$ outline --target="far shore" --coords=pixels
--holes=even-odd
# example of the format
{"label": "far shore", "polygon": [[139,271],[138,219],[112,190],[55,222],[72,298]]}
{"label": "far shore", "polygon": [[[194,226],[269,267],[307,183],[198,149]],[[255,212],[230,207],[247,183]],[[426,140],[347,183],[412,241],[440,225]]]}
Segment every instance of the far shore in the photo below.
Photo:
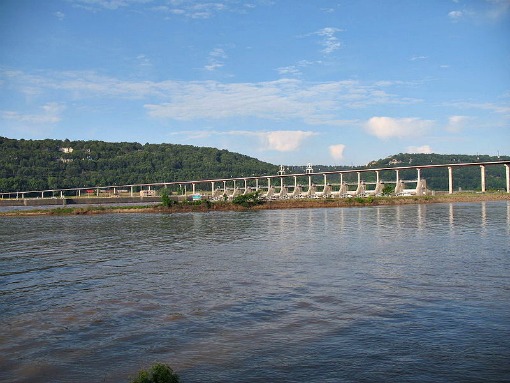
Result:
{"label": "far shore", "polygon": [[304,199],[270,200],[254,206],[246,207],[223,201],[210,202],[205,200],[193,202],[182,202],[166,207],[161,204],[149,206],[134,206],[129,204],[121,205],[114,204],[97,206],[83,206],[72,207],[68,206],[45,209],[15,210],[0,213],[0,217],[11,216],[58,215],[83,215],[117,213],[172,213],[226,211],[248,211],[276,209],[351,207],[419,204],[442,203],[459,203],[510,200],[510,194],[501,192],[490,192],[486,193],[461,193],[430,196],[382,197],[352,198]]}

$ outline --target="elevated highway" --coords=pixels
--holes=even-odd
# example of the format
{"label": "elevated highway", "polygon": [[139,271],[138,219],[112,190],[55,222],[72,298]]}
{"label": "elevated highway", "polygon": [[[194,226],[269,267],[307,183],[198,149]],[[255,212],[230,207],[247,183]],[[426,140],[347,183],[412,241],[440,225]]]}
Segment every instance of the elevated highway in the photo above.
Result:
{"label": "elevated highway", "polygon": [[[357,196],[374,196],[381,195],[385,185],[392,185],[392,195],[422,195],[435,193],[427,188],[426,180],[422,176],[423,169],[442,169],[448,173],[448,189],[444,191],[450,194],[454,194],[454,172],[459,169],[469,167],[478,167],[480,171],[480,192],[486,192],[486,168],[493,166],[505,166],[506,193],[510,193],[510,160],[503,161],[406,166],[351,170],[314,172],[310,164],[304,173],[285,174],[284,168],[274,175],[179,181],[121,185],[95,186],[75,188],[22,191],[0,193],[0,200],[41,199],[99,197],[105,198],[122,197],[154,199],[162,188],[177,189],[177,194],[186,197],[190,195],[199,195],[212,199],[232,199],[237,195],[259,190],[265,199],[288,198],[341,198]],[[401,172],[411,170],[416,172],[416,178],[402,179]],[[384,173],[387,177],[389,172],[394,177],[383,179],[380,175]],[[355,182],[347,182],[346,178],[356,178]],[[373,181],[365,181],[369,173]],[[322,179],[320,183],[313,183],[318,178]]]}

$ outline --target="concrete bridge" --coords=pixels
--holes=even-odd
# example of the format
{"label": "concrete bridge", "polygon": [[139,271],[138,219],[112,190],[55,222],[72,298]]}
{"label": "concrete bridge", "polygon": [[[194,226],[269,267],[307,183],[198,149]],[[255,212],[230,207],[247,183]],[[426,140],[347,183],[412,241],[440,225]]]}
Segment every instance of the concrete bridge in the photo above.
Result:
{"label": "concrete bridge", "polygon": [[[432,165],[423,165],[336,171],[314,172],[310,164],[304,173],[286,174],[282,166],[277,175],[228,178],[123,185],[41,190],[37,191],[23,191],[0,193],[0,199],[50,199],[72,197],[129,197],[152,198],[157,196],[160,189],[165,188],[179,188],[181,196],[187,197],[191,194],[197,197],[209,198],[213,200],[232,199],[241,194],[245,194],[254,191],[260,191],[264,199],[291,198],[341,198],[358,196],[362,197],[382,195],[383,190],[386,185],[394,185],[392,192],[396,195],[423,195],[435,193],[427,189],[426,180],[421,176],[422,169],[444,169],[448,174],[448,194],[454,194],[454,171],[461,168],[470,167],[480,167],[480,192],[486,192],[486,168],[490,166],[504,166],[506,177],[506,192],[510,194],[510,160],[502,161]],[[401,172],[410,170],[416,171],[416,178],[410,179],[401,178]],[[381,176],[382,172],[395,174],[393,178],[383,180]],[[364,181],[369,173],[375,174],[375,181]],[[357,176],[357,182],[345,182],[346,177],[352,178],[353,174]],[[320,176],[323,181],[317,184],[311,180]],[[305,180],[304,184],[298,183],[298,180]]]}

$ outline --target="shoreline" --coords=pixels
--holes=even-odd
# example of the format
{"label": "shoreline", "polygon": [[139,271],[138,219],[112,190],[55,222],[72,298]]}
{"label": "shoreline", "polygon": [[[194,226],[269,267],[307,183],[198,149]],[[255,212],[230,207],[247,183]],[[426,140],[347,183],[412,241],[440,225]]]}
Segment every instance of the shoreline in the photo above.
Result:
{"label": "shoreline", "polygon": [[0,217],[27,216],[82,215],[124,213],[165,213],[163,214],[194,212],[235,211],[247,211],[289,209],[324,208],[382,206],[404,205],[411,204],[450,203],[461,203],[510,200],[510,193],[472,193],[432,196],[379,197],[330,199],[270,200],[250,207],[245,207],[229,202],[211,202],[206,200],[188,203],[184,202],[165,207],[160,204],[152,206],[125,206],[113,204],[109,206],[63,206],[47,209],[14,210],[0,213]]}

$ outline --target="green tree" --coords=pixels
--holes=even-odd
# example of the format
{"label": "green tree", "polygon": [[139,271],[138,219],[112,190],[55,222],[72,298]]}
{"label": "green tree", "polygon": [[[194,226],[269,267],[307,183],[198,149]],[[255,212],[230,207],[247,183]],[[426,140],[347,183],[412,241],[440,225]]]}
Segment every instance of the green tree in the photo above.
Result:
{"label": "green tree", "polygon": [[160,363],[156,363],[149,369],[140,371],[137,377],[130,383],[179,383],[179,377],[168,365]]}

